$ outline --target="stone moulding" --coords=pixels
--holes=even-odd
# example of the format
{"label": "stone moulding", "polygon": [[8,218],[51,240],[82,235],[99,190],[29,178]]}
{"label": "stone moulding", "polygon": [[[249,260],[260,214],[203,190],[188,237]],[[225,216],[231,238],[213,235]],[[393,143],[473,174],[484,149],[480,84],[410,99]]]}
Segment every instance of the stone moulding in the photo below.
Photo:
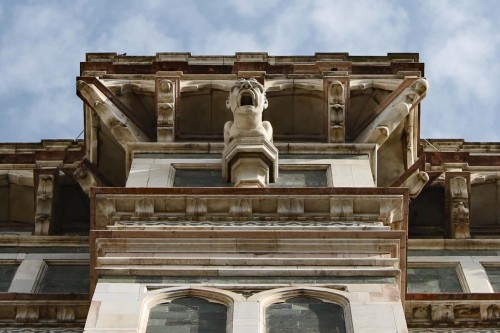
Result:
{"label": "stone moulding", "polygon": [[[90,301],[84,299],[89,295],[64,295],[62,299],[58,299],[59,295],[27,294],[10,294],[16,295],[17,299],[8,296],[0,298],[0,304],[2,324],[16,324],[17,328],[19,324],[26,325],[32,324],[38,326],[60,324],[64,323],[68,328],[73,327],[83,327],[86,319],[90,303]],[[67,299],[72,296],[74,299]],[[0,326],[1,333],[3,328]],[[27,295],[31,298],[29,300]]]}
{"label": "stone moulding", "polygon": [[184,221],[211,222],[215,225],[233,221],[261,223],[276,221],[284,222],[289,221],[301,222],[305,224],[309,221],[314,223],[323,222],[334,222],[352,225],[356,223],[371,224],[375,226],[385,225],[397,230],[402,229],[405,215],[404,195],[318,195],[268,194],[264,196],[259,195],[229,194],[222,195],[208,194],[171,194],[167,192],[163,195],[146,195],[96,194],[95,199],[96,212],[94,221],[96,229],[105,230],[112,226],[119,226],[124,221],[128,227],[133,226],[133,221],[142,221],[176,223],[180,223]]}

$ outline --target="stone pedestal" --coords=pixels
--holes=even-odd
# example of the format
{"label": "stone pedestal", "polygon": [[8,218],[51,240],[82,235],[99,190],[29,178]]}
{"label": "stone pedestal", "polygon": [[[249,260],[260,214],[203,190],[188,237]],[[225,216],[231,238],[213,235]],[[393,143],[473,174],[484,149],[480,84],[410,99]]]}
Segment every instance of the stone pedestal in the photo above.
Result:
{"label": "stone pedestal", "polygon": [[222,153],[222,171],[224,179],[229,182],[233,182],[236,187],[265,187],[271,182],[275,182],[278,177],[278,150],[271,142],[264,138],[258,137],[252,137],[248,138],[241,138],[233,140],[228,144]]}

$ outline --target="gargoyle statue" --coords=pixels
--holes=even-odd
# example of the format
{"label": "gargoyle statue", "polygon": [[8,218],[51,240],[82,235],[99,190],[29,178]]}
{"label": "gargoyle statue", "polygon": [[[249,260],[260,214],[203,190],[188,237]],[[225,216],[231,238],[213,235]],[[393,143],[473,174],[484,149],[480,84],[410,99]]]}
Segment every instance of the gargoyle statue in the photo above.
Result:
{"label": "gargoyle statue", "polygon": [[230,93],[226,103],[227,108],[231,110],[234,117],[234,121],[229,121],[225,123],[224,130],[224,141],[226,145],[234,139],[252,137],[262,137],[272,142],[273,133],[271,124],[267,121],[262,121],[262,114],[264,109],[269,105],[263,87],[259,82],[253,79],[239,79],[231,88]]}

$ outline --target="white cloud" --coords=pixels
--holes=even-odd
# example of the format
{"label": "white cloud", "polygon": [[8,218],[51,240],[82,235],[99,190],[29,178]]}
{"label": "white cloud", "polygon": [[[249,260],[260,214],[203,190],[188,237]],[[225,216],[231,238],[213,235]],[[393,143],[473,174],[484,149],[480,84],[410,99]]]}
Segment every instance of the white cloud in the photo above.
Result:
{"label": "white cloud", "polygon": [[139,15],[131,15],[130,17],[126,17],[112,25],[109,29],[102,31],[98,39],[93,43],[96,50],[111,52],[127,52],[128,55],[154,55],[159,49],[166,50],[179,49],[180,45],[178,41],[168,35],[171,31],[161,31],[155,22],[148,20],[145,16]]}
{"label": "white cloud", "polygon": [[346,50],[352,54],[384,54],[388,52],[393,52],[395,47],[397,52],[402,48],[408,20],[406,11],[402,8],[389,1],[369,1],[365,0],[356,2],[338,1],[315,1],[311,14],[311,23],[315,28],[315,33],[326,46],[326,50],[332,47]]}
{"label": "white cloud", "polygon": [[227,0],[222,2],[223,4],[232,8],[236,11],[236,14],[243,16],[258,17],[272,15],[271,11],[273,11],[275,15],[280,12],[280,8],[275,8],[280,4],[286,5],[287,1],[283,2],[280,0],[271,0],[249,1],[239,1]]}
{"label": "white cloud", "polygon": [[440,137],[464,137],[469,140],[500,140],[500,134],[495,125],[500,105],[496,87],[494,83],[500,74],[500,38],[498,34],[498,23],[489,6],[482,6],[470,1],[441,1],[437,2],[424,2],[421,16],[426,33],[422,37],[422,51],[427,68],[426,75],[432,84],[423,114],[422,132],[425,136]]}
{"label": "white cloud", "polygon": [[495,1],[476,2],[471,0],[402,2],[387,0],[375,1],[363,0],[355,1],[324,0],[308,1],[297,0],[243,1],[217,0],[210,1],[166,0],[135,1],[131,0],[99,2],[84,0],[67,2],[47,0],[42,3],[33,1],[0,2],[0,110],[3,120],[0,124],[0,141],[12,140],[17,141],[76,136],[81,126],[81,103],[75,95],[74,80],[86,52],[126,52],[130,55],[153,55],[157,52],[177,52],[188,51],[194,54],[233,54],[238,51],[263,51],[273,55],[306,55],[318,52],[348,52],[352,55],[384,55],[388,52],[420,52],[422,61],[426,62],[426,75],[431,85],[428,98],[423,103],[422,136],[461,137],[471,140],[486,139],[500,141],[500,132],[494,128],[499,122],[500,98],[496,92],[495,83],[500,74],[500,43],[499,26],[500,8]]}
{"label": "white cloud", "polygon": [[208,34],[206,37],[203,52],[205,54],[215,54],[219,55],[232,54],[239,50],[250,51],[268,51],[261,48],[260,44],[252,34],[229,30],[223,30],[216,33]]}

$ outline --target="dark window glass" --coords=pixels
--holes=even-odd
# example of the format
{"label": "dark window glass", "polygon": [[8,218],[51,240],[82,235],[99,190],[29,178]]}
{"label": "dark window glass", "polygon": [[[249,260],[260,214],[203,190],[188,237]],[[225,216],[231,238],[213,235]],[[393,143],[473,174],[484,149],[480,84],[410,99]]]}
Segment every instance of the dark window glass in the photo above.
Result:
{"label": "dark window glass", "polygon": [[42,293],[89,293],[89,265],[48,265],[48,266],[40,285],[39,291]]}
{"label": "dark window glass", "polygon": [[221,304],[213,303],[203,299],[194,297],[186,297],[174,300],[169,303],[160,304],[152,308],[150,311],[146,333],[169,333],[184,332],[188,333],[192,332],[207,333],[222,333],[226,332],[227,318],[227,307]]}
{"label": "dark window glass", "polygon": [[7,292],[9,288],[13,278],[17,270],[18,266],[19,265],[11,264],[4,264],[0,265],[0,292]]}
{"label": "dark window glass", "polygon": [[342,333],[346,331],[343,309],[340,305],[324,302],[315,298],[305,297],[294,297],[282,303],[273,304],[266,309],[266,333],[301,333],[305,332],[312,333]]}
{"label": "dark window glass", "polygon": [[407,291],[410,293],[446,293],[463,292],[457,273],[455,268],[443,268],[434,267],[430,268],[407,268]]}

